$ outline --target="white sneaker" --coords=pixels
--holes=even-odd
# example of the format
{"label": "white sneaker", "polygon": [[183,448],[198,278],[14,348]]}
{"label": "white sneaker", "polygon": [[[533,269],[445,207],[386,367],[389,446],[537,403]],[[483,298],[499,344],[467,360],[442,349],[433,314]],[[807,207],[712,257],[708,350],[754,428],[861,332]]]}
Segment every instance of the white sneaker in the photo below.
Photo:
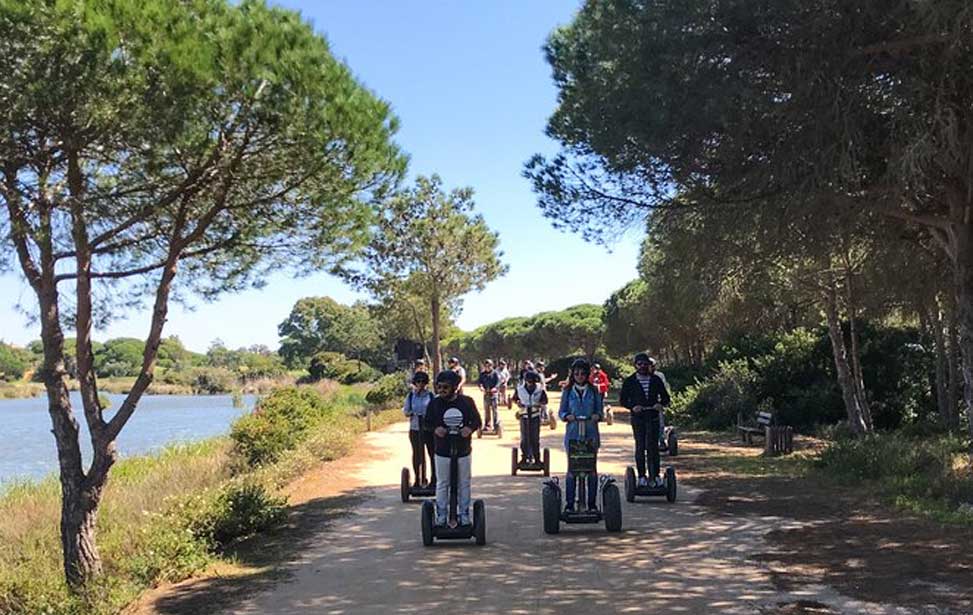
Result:
{"label": "white sneaker", "polygon": [[654,486],[656,487],[660,487],[664,486],[664,480],[660,477],[656,477],[654,480]]}
{"label": "white sneaker", "polygon": [[638,486],[641,487],[647,487],[648,485],[648,480],[647,478],[643,476],[638,479]]}

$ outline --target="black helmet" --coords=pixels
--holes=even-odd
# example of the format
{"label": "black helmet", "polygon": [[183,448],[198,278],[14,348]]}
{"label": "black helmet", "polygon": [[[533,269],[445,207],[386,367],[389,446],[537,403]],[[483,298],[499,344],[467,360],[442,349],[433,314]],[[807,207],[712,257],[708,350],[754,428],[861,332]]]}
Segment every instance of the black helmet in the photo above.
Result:
{"label": "black helmet", "polygon": [[450,364],[459,364],[459,362],[460,362],[458,357],[453,356],[449,358],[447,362]]}
{"label": "black helmet", "polygon": [[436,376],[436,384],[445,383],[449,384],[455,388],[459,386],[461,380],[459,374],[451,370],[443,370]]}
{"label": "black helmet", "polygon": [[647,354],[648,353],[643,353],[645,352],[636,354],[634,358],[633,363],[637,364],[641,362],[646,362],[651,365],[655,365],[656,361]]}
{"label": "black helmet", "polygon": [[540,383],[540,375],[535,371],[529,371],[525,373],[524,378],[525,382],[531,382]]}
{"label": "black helmet", "polygon": [[590,374],[591,369],[590,364],[587,360],[582,358],[578,358],[573,361],[571,365],[571,370],[572,374],[577,370],[581,370],[586,374]]}
{"label": "black helmet", "polygon": [[417,371],[413,376],[412,380],[413,384],[429,384],[429,374],[423,371]]}

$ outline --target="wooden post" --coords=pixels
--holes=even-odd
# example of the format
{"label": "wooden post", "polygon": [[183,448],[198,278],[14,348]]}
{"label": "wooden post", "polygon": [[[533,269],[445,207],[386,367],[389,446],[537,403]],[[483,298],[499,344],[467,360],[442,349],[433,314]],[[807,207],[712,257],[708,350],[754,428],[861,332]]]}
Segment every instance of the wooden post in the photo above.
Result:
{"label": "wooden post", "polygon": [[366,405],[366,431],[370,432],[372,429],[372,409],[371,405]]}
{"label": "wooden post", "polygon": [[774,441],[775,429],[769,425],[765,425],[765,447],[764,456],[770,456],[774,454]]}

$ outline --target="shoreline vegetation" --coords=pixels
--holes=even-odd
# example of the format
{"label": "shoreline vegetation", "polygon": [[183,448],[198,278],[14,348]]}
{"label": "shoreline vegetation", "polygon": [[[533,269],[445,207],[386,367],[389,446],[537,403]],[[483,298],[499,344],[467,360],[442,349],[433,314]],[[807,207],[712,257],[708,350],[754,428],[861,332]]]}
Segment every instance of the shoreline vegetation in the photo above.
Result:
{"label": "shoreline vegetation", "polygon": [[65,584],[57,529],[60,509],[60,486],[55,474],[36,482],[11,483],[0,494],[0,613],[117,613],[150,587],[187,578],[223,561],[223,552],[239,540],[280,524],[287,513],[284,487],[318,465],[347,455],[356,439],[366,430],[366,414],[370,409],[373,430],[401,419],[397,409],[388,409],[391,401],[368,395],[372,387],[321,382],[311,386],[281,386],[260,399],[255,412],[235,421],[228,435],[168,447],[155,454],[127,458],[117,463],[105,492],[97,532],[107,574],[80,594],[72,595]]}
{"label": "shoreline vegetation", "polygon": [[[195,388],[190,384],[182,384],[160,380],[151,384],[145,394],[151,395],[231,395],[265,394],[277,387],[295,385],[300,377],[290,374],[276,377],[264,378],[232,385],[228,388],[206,389]],[[0,382],[0,399],[28,399],[44,395],[44,385],[38,382],[24,381]],[[136,379],[135,377],[114,377],[99,379],[99,392],[110,394],[128,394]],[[68,389],[73,392],[80,390],[77,380],[68,380]]]}

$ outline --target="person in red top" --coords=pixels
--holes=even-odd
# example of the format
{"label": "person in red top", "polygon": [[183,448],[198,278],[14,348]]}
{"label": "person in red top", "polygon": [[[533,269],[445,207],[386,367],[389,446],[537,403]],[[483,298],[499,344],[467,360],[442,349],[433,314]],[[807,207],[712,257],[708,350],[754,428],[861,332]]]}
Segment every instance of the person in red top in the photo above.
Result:
{"label": "person in red top", "polygon": [[[591,381],[600,394],[603,400],[603,405],[607,396],[611,382],[607,373],[601,369],[600,364],[594,363],[591,374]],[[610,406],[604,405],[606,416],[606,421],[609,425],[613,423],[613,418]]]}

